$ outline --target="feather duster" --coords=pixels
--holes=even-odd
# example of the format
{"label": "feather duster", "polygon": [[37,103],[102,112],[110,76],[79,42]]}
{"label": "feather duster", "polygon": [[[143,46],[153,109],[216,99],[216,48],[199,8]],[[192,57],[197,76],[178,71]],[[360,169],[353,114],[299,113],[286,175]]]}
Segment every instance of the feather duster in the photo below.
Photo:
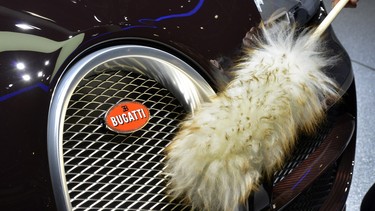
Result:
{"label": "feather duster", "polygon": [[334,60],[326,56],[321,39],[317,36],[313,36],[313,30],[306,30],[298,33],[295,28],[283,23],[277,23],[269,26],[261,26],[259,34],[253,37],[253,47],[246,50],[246,54],[233,72],[234,76],[227,86],[215,97],[209,102],[204,103],[194,112],[194,116],[187,117],[181,124],[180,128],[172,142],[166,149],[166,167],[165,172],[169,178],[168,192],[172,197],[185,199],[190,202],[193,208],[209,210],[233,210],[240,204],[246,201],[252,191],[256,190],[262,178],[270,175],[283,164],[285,158],[291,151],[299,133],[308,133],[313,132],[319,122],[324,118],[328,103],[334,103],[340,98],[335,81],[324,72],[325,68],[333,64]]}

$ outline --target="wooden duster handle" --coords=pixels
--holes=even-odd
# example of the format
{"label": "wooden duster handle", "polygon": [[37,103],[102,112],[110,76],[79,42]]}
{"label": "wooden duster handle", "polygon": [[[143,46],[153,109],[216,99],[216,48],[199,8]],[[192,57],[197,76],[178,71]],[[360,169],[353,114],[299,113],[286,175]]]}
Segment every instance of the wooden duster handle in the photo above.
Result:
{"label": "wooden duster handle", "polygon": [[350,0],[340,0],[326,17],[321,24],[317,27],[312,36],[315,38],[317,38],[321,36],[328,27],[333,21],[336,17],[349,1]]}

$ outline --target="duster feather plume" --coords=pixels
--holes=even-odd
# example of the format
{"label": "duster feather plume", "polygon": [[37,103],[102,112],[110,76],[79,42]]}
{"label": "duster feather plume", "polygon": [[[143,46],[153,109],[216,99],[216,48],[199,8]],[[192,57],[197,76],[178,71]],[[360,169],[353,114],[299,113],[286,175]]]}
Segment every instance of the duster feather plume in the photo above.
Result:
{"label": "duster feather plume", "polygon": [[337,84],[323,72],[324,68],[332,64],[332,60],[326,57],[320,40],[311,36],[312,31],[305,31],[298,35],[295,29],[283,23],[279,23],[267,27],[262,26],[259,35],[254,37],[255,43],[254,47],[246,50],[246,56],[240,62],[233,73],[234,77],[224,90],[208,102],[203,104],[194,114],[183,121],[175,138],[166,149],[166,172],[170,179],[168,189],[170,195],[188,200],[194,208],[210,210],[234,210],[238,204],[245,202],[252,191],[256,190],[262,177],[270,175],[283,164],[284,158],[293,148],[297,135],[302,132],[313,132],[316,126],[323,118],[329,102],[336,102],[339,98]]}

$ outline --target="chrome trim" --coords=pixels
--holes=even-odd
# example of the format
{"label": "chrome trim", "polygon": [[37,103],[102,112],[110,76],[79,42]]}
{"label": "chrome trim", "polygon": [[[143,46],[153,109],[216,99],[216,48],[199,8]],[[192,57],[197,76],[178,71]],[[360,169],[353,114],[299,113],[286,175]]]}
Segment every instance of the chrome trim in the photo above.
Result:
{"label": "chrome trim", "polygon": [[91,73],[96,73],[106,68],[106,64],[110,62],[115,62],[130,70],[147,76],[155,80],[171,91],[188,112],[193,112],[201,103],[210,99],[215,93],[209,84],[193,68],[183,61],[175,56],[166,52],[150,47],[135,45],[127,45],[125,46],[115,46],[103,49],[93,53],[85,57],[71,67],[62,78],[57,85],[52,97],[49,113],[48,122],[47,140],[48,148],[48,156],[54,192],[57,205],[60,210],[72,210],[66,181],[62,146],[64,119],[69,101],[75,89],[81,80],[87,75]]}

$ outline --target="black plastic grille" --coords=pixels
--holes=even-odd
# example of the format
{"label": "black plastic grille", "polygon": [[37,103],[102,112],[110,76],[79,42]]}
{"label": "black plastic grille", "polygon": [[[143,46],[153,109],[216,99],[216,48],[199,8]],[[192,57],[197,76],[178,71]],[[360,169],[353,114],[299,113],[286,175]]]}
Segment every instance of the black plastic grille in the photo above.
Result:
{"label": "black plastic grille", "polygon": [[[320,126],[314,134],[308,136],[306,135],[301,135],[298,140],[294,150],[290,157],[287,160],[283,168],[275,173],[274,176],[273,185],[275,185],[281,181],[299,165],[303,161],[320,146],[323,141],[330,131],[332,127],[333,123],[332,119],[336,119],[332,113],[324,123],[320,125]],[[335,164],[316,180],[313,183],[308,189],[303,192],[287,206],[284,210],[292,211],[293,210],[310,210],[319,210],[324,203],[328,196],[333,186],[333,185],[337,171],[337,164]],[[335,107],[329,112],[334,113]]]}
{"label": "black plastic grille", "polygon": [[[190,209],[170,202],[164,193],[166,181],[161,173],[163,168],[162,162],[164,149],[169,143],[181,119],[185,114],[184,109],[172,94],[157,82],[137,73],[122,71],[109,70],[84,78],[74,92],[69,103],[64,124],[63,147],[64,162],[67,184],[72,205],[74,210],[130,210],[179,210]],[[103,126],[103,119],[106,112],[111,106],[123,101],[136,101],[142,103],[149,108],[151,116],[149,123],[140,130],[127,134],[118,134],[110,131]]]}
{"label": "black plastic grille", "polygon": [[290,173],[303,161],[312,153],[317,149],[324,140],[327,135],[332,127],[333,122],[329,120],[330,118],[321,125],[313,135],[301,135],[298,140],[291,156],[286,160],[285,164],[281,170],[275,172],[274,177],[273,183],[274,185],[279,182],[283,179]]}
{"label": "black plastic grille", "polygon": [[311,185],[311,187],[306,190],[300,195],[289,205],[284,209],[287,211],[293,211],[297,210],[302,211],[307,211],[320,210],[321,206],[323,205],[329,194],[332,189],[334,181],[336,176],[338,164],[336,163],[330,168]]}

